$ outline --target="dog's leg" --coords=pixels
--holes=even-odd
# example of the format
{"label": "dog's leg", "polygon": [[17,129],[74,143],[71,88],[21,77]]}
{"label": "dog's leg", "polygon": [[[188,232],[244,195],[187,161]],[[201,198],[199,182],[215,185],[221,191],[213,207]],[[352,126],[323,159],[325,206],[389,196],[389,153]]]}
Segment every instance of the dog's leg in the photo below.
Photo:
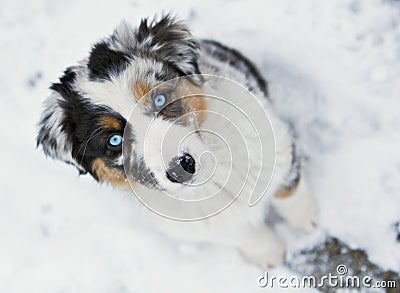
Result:
{"label": "dog's leg", "polygon": [[261,225],[257,228],[250,228],[241,236],[238,248],[244,259],[257,266],[262,269],[268,269],[280,265],[284,261],[285,253],[285,246],[282,240],[277,236],[275,232],[271,230],[272,229],[265,225]]}
{"label": "dog's leg", "polygon": [[318,225],[318,209],[317,202],[314,196],[310,191],[307,186],[302,176],[296,186],[288,188],[289,187],[282,187],[273,195],[272,203],[276,210],[292,227],[301,229],[310,232],[316,229]]}

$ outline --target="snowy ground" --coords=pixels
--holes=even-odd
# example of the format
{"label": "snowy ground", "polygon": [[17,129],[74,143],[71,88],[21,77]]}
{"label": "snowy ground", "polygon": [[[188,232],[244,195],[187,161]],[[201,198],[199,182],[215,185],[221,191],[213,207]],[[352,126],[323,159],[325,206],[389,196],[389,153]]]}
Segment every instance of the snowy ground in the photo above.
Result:
{"label": "snowy ground", "polygon": [[[0,292],[198,292],[245,292],[260,291],[257,286],[259,271],[243,262],[235,251],[213,246],[180,244],[154,232],[141,217],[135,199],[116,193],[110,188],[98,185],[88,177],[78,177],[74,168],[45,159],[41,152],[35,149],[35,126],[49,83],[56,80],[64,68],[82,58],[96,39],[109,33],[122,17],[136,24],[140,18],[162,11],[175,11],[180,17],[188,19],[196,35],[220,40],[241,50],[258,64],[270,82],[272,96],[281,113],[295,122],[301,145],[309,159],[306,167],[310,183],[320,202],[322,230],[340,238],[351,246],[366,249],[372,261],[387,269],[400,270],[400,243],[396,241],[395,224],[400,218],[400,5],[386,1],[304,1],[223,1],[207,0],[195,2],[185,1],[144,1],[132,0],[118,1],[57,1],[53,0],[19,1],[1,1],[0,15],[1,45],[0,85],[2,104],[0,108],[2,141],[0,145],[1,168],[0,223]],[[306,235],[287,238],[292,249],[310,242]],[[285,268],[277,268],[274,273],[285,273]]]}

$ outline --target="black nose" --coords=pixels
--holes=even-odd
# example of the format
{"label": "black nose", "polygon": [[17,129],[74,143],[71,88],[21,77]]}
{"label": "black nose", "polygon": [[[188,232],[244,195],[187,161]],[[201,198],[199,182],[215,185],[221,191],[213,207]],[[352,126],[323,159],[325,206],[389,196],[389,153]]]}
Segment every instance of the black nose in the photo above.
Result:
{"label": "black nose", "polygon": [[183,170],[189,173],[190,174],[194,174],[195,172],[195,161],[193,157],[189,154],[186,153],[179,157],[180,165],[182,166]]}
{"label": "black nose", "polygon": [[167,177],[170,181],[178,183],[182,183],[186,182],[192,178],[192,176],[195,172],[195,161],[193,157],[189,154],[185,153],[182,156],[178,157],[171,162],[168,169],[166,173]]}

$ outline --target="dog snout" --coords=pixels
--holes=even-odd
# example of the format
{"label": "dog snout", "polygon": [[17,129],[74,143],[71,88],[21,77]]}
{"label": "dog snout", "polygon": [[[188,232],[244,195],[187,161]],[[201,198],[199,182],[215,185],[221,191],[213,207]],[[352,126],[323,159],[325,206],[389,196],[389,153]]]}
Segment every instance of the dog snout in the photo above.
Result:
{"label": "dog snout", "polygon": [[166,172],[167,176],[167,177],[171,182],[178,183],[184,183],[190,180],[195,172],[196,169],[195,164],[196,164],[194,159],[190,154],[186,153],[184,153],[184,154],[172,160]]}

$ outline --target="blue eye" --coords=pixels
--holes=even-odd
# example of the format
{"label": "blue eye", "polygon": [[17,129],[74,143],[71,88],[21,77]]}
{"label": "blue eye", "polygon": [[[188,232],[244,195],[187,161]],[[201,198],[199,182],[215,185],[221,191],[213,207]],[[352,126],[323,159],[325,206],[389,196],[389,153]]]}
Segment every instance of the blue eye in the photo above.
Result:
{"label": "blue eye", "polygon": [[123,141],[123,137],[121,135],[117,134],[115,134],[111,135],[108,139],[108,144],[113,147],[117,147],[121,145]]}
{"label": "blue eye", "polygon": [[166,101],[166,96],[162,94],[157,95],[154,99],[154,104],[157,109],[161,109],[164,105]]}

